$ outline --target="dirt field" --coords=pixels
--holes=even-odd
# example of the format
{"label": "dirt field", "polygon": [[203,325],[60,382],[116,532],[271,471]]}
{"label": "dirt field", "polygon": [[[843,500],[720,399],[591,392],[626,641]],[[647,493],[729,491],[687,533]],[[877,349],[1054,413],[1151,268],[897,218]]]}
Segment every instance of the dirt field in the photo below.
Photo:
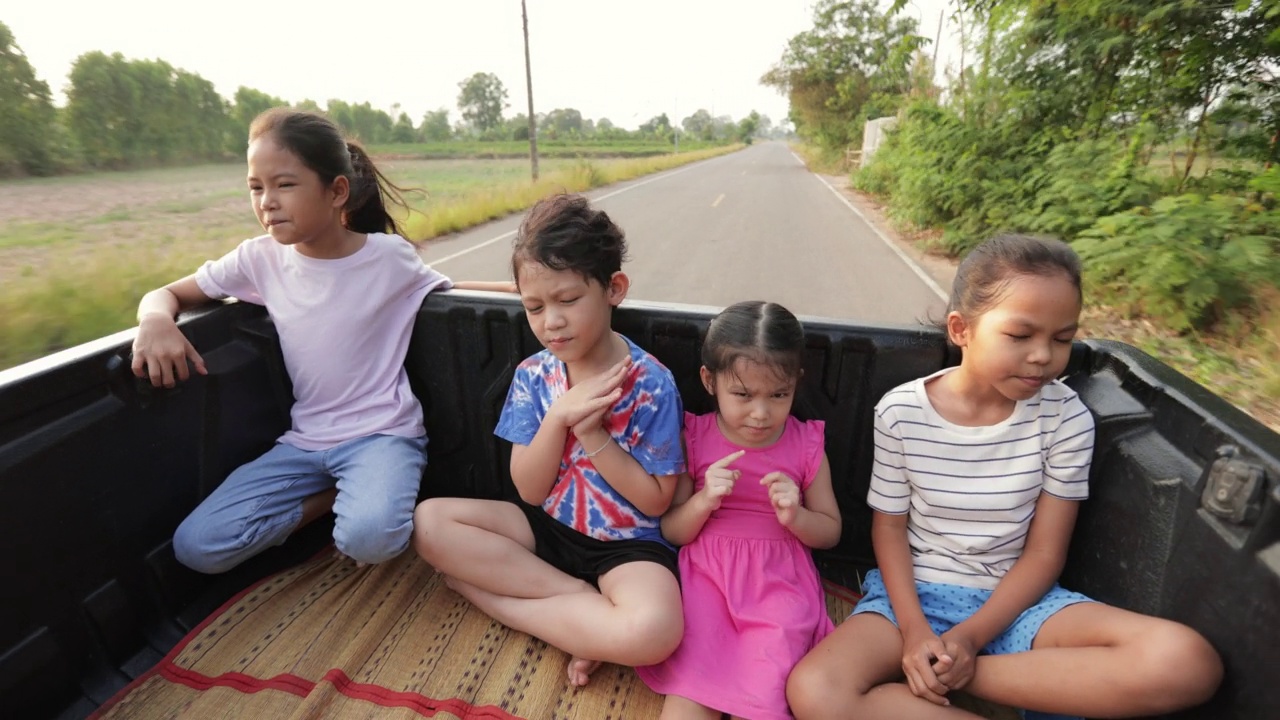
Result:
{"label": "dirt field", "polygon": [[18,277],[56,273],[53,263],[74,262],[69,256],[87,251],[125,255],[142,247],[160,250],[168,248],[181,254],[214,254],[255,232],[256,224],[250,211],[244,184],[244,171],[241,165],[209,165],[194,167],[5,182],[0,193],[0,285]]}
{"label": "dirt field", "polygon": [[[53,263],[77,263],[70,254],[141,251],[147,256],[157,253],[163,258],[214,258],[241,241],[260,232],[250,209],[242,163],[225,164],[0,182],[0,285],[17,278],[51,273]],[[426,190],[426,195],[414,194],[409,199],[416,206],[426,207],[475,189],[528,176],[528,160],[383,160],[378,164],[396,184]],[[543,163],[546,172],[573,161],[550,160]]]}

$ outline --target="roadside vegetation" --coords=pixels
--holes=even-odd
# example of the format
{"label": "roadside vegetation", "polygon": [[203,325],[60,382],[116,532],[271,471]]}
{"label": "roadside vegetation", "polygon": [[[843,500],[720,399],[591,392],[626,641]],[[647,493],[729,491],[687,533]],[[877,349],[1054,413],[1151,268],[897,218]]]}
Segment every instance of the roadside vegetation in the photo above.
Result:
{"label": "roadside vegetation", "polygon": [[[0,182],[0,370],[132,326],[137,302],[146,291],[194,271],[203,261],[220,256],[244,239],[261,233],[249,208],[242,164],[217,164],[192,167],[91,174]],[[524,209],[542,196],[559,190],[583,191],[733,151],[742,145],[725,145],[692,152],[649,157],[548,160],[536,185],[528,180],[528,160],[382,160],[386,175],[398,185],[423,190],[406,196],[414,212],[406,220],[407,234],[418,243]]]}
{"label": "roadside vegetation", "polygon": [[848,147],[862,148],[862,129],[868,119],[894,115],[898,121],[869,162],[851,172],[853,186],[878,198],[891,218],[937,253],[956,258],[993,233],[1008,231],[1054,235],[1072,243],[1086,263],[1088,334],[1125,340],[1160,358],[1280,431],[1280,171],[1277,167],[1280,111],[1280,0],[1198,3],[1168,0],[1074,2],[956,0],[949,6],[964,35],[964,59],[936,86],[929,45],[908,13],[883,14],[871,0],[823,0],[816,5],[814,28],[795,37],[780,62],[762,79],[789,93],[796,129],[817,164],[837,165]]}
{"label": "roadside vegetation", "polygon": [[66,79],[67,106],[54,107],[47,80],[38,78],[9,28],[0,22],[0,155],[0,206],[0,369],[132,326],[137,300],[149,289],[193,271],[201,261],[222,255],[241,240],[259,233],[245,198],[243,165],[248,125],[262,110],[285,105],[322,112],[365,145],[394,183],[426,191],[407,195],[412,210],[402,219],[407,236],[419,243],[525,209],[542,196],[559,190],[583,191],[732,151],[755,138],[780,135],[769,118],[753,112],[738,120],[699,109],[675,123],[662,112],[630,131],[604,118],[590,119],[574,108],[557,108],[535,115],[540,173],[531,181],[530,122],[525,114],[506,117],[507,92],[498,76],[480,71],[460,81],[455,114],[443,106],[415,121],[397,106],[388,111],[331,98],[323,107],[309,99],[292,102],[243,86],[230,99],[221,97],[208,80],[158,59],[137,60],[96,51],[79,56]]}

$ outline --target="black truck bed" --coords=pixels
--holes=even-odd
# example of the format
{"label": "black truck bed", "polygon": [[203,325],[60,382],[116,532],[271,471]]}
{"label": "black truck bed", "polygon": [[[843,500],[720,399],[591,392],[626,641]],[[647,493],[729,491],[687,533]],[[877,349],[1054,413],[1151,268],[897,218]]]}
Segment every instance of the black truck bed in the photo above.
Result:
{"label": "black truck bed", "polygon": [[[169,392],[153,390],[128,375],[127,355],[132,333],[122,333],[0,374],[0,531],[7,560],[0,588],[0,717],[82,717],[149,668],[209,612],[257,578],[311,556],[328,541],[324,523],[310,527],[285,545],[222,577],[203,577],[176,564],[169,542],[176,524],[234,467],[264,451],[287,425],[291,393],[273,328],[260,307],[235,303],[189,314],[182,324],[211,370]],[[1152,358],[1121,343],[1077,341],[1067,378],[1094,413],[1099,427],[1090,499],[1083,507],[1062,583],[1106,602],[1188,623],[1205,634],[1225,658],[1227,678],[1213,702],[1179,717],[1272,719],[1280,709],[1280,436]],[[514,366],[538,348],[517,301],[508,296],[454,291],[431,295],[419,314],[406,366],[426,410],[430,459],[422,495],[510,496],[507,449],[492,434]],[[958,361],[935,330],[805,318],[809,349],[796,413],[827,421],[827,448],[846,527],[838,547],[814,554],[826,578],[850,588],[873,562],[865,497],[871,462],[871,408],[893,386]],[[690,411],[711,409],[697,379],[699,339],[715,308],[627,302],[615,315],[615,328],[653,353],[674,372]]]}

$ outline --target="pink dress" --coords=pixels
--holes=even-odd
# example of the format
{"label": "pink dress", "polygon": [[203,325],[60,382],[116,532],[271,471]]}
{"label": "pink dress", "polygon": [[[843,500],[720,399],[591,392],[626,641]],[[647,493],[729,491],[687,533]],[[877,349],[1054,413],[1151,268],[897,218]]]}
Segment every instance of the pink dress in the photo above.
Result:
{"label": "pink dress", "polygon": [[785,696],[786,677],[802,656],[834,628],[826,612],[820,579],[808,547],[779,523],[760,479],[771,471],[782,471],[795,480],[804,493],[820,468],[824,451],[824,422],[789,419],[779,440],[767,448],[743,448],[724,439],[713,413],[697,416],[685,413],[685,430],[689,469],[696,491],[702,488],[706,469],[714,462],[742,448],[747,452],[730,467],[742,471],[732,493],[723,499],[721,507],[712,514],[697,537],[679,551],[685,633],[678,649],[663,663],[636,668],[639,675],[654,692],[681,696],[713,709],[752,720],[791,719]]}

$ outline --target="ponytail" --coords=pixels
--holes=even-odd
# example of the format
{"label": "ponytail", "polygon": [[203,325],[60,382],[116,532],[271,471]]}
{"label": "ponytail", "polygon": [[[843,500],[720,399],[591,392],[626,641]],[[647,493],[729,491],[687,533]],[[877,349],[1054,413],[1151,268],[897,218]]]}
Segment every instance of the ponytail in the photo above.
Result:
{"label": "ponytail", "polygon": [[342,224],[351,231],[363,233],[393,233],[402,235],[400,227],[387,210],[388,204],[395,204],[408,211],[408,206],[403,196],[405,190],[392,183],[378,170],[365,150],[357,142],[346,140],[337,125],[319,113],[273,108],[258,115],[250,126],[249,142],[269,134],[282,146],[294,154],[309,168],[318,174],[324,185],[331,185],[338,176],[347,177],[350,185],[349,196],[342,213]]}
{"label": "ponytail", "polygon": [[400,228],[387,209],[387,204],[395,204],[408,211],[408,206],[403,196],[404,190],[391,182],[378,170],[365,150],[356,141],[346,141],[352,167],[349,197],[344,207],[343,220],[345,226],[352,231],[364,233],[375,232],[389,232],[402,235]]}

